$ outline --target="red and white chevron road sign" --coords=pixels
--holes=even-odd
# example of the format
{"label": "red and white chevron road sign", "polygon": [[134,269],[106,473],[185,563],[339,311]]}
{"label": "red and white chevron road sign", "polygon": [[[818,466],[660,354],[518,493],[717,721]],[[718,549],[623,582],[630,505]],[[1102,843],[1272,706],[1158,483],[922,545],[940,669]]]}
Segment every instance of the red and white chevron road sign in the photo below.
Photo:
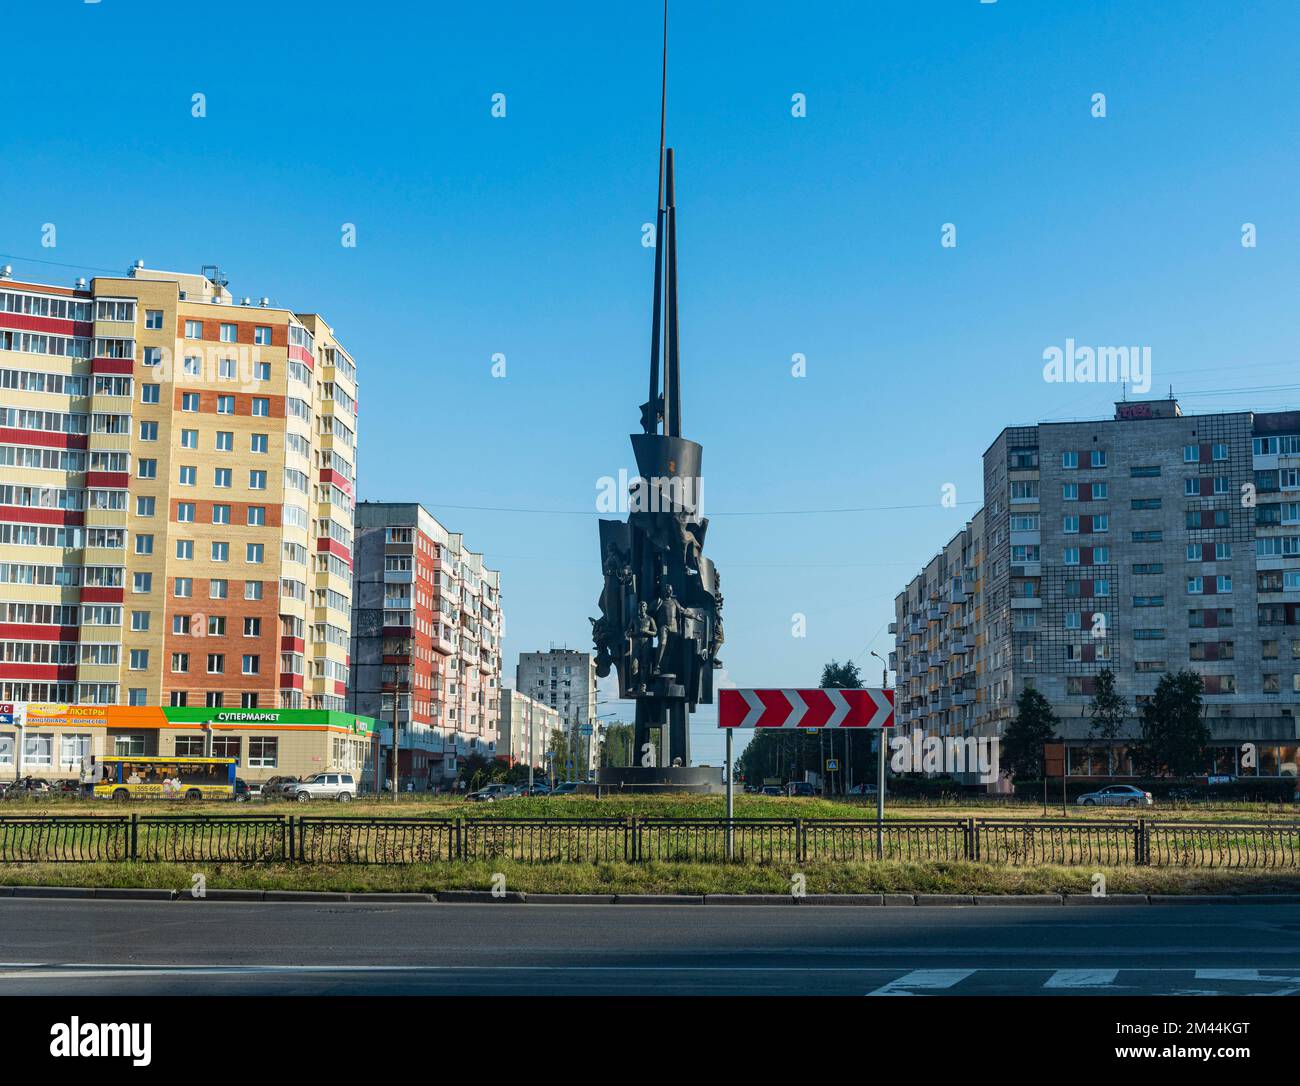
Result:
{"label": "red and white chevron road sign", "polygon": [[893,690],[878,688],[855,689],[724,689],[720,690],[718,723],[720,728],[887,728],[893,726]]}

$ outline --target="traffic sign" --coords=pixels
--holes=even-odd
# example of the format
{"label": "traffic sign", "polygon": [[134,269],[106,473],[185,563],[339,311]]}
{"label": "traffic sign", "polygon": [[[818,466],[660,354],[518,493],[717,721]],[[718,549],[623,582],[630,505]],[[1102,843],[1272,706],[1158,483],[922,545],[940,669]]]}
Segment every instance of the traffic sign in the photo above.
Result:
{"label": "traffic sign", "polygon": [[893,690],[879,688],[831,689],[724,689],[720,691],[718,725],[722,728],[887,728],[893,726]]}
{"label": "traffic sign", "polygon": [[838,771],[839,767],[838,759],[826,759],[826,771],[829,773]]}

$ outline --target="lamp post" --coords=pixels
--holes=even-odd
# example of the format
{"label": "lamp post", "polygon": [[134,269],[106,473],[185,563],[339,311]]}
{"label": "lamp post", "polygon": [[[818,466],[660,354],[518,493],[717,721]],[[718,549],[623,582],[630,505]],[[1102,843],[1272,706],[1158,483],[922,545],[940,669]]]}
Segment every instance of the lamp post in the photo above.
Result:
{"label": "lamp post", "polygon": [[394,689],[392,726],[393,730],[392,743],[392,784],[395,803],[398,802],[400,783],[399,743],[399,725],[400,695],[403,690],[409,693],[410,688],[409,673],[407,678],[401,678],[403,669],[395,666],[394,673]]}

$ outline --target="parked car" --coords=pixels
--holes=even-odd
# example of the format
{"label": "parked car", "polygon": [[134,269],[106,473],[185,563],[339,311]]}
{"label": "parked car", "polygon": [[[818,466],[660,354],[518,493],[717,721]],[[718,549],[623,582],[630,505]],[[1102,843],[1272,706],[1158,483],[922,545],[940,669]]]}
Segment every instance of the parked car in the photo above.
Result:
{"label": "parked car", "polygon": [[849,788],[846,794],[852,796],[875,796],[877,793],[877,786],[873,784],[860,783]]}
{"label": "parked car", "polygon": [[791,797],[814,797],[818,794],[812,785],[805,781],[790,781],[786,787],[786,794]]}
{"label": "parked car", "polygon": [[760,794],[766,796],[772,796],[779,797],[785,795],[781,787],[774,785],[767,785],[762,788]]}
{"label": "parked car", "polygon": [[561,795],[571,795],[576,793],[577,789],[577,782],[569,781],[558,783],[550,794],[558,796]]}
{"label": "parked car", "polygon": [[286,796],[301,803],[316,799],[331,799],[340,802],[349,802],[356,797],[356,782],[352,773],[316,773],[286,788]]}
{"label": "parked car", "polygon": [[551,791],[548,785],[542,782],[537,782],[530,786],[525,785],[520,789],[519,794],[525,796],[544,796],[549,795]]}
{"label": "parked car", "polygon": [[1098,791],[1080,795],[1076,801],[1077,805],[1090,806],[1104,805],[1133,807],[1144,806],[1149,807],[1155,805],[1152,794],[1131,785],[1112,785]]}
{"label": "parked car", "polygon": [[299,783],[298,778],[291,776],[271,776],[261,784],[261,797],[266,800],[287,799],[291,788]]}
{"label": "parked car", "polygon": [[506,784],[497,782],[489,784],[478,790],[469,794],[466,798],[473,802],[490,802],[502,798],[506,798],[513,793],[513,787]]}
{"label": "parked car", "polygon": [[85,788],[79,779],[61,779],[49,783],[50,794],[54,796],[73,797],[82,796],[85,792]]}
{"label": "parked car", "polygon": [[5,800],[16,799],[42,798],[51,794],[51,785],[47,780],[28,776],[7,784],[1,794]]}
{"label": "parked car", "polygon": [[235,778],[233,797],[234,802],[248,802],[251,797],[251,791],[249,783],[241,778]]}

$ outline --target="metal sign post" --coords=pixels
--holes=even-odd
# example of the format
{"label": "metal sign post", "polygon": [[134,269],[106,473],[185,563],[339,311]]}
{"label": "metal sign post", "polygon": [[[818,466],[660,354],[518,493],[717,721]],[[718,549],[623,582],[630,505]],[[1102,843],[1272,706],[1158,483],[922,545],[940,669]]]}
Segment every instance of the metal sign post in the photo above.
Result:
{"label": "metal sign post", "polygon": [[727,821],[726,858],[731,861],[734,857],[734,836],[733,831],[734,809],[734,787],[733,730],[727,729],[725,742],[726,750],[725,756],[726,760],[725,770],[726,774],[726,815]]}

